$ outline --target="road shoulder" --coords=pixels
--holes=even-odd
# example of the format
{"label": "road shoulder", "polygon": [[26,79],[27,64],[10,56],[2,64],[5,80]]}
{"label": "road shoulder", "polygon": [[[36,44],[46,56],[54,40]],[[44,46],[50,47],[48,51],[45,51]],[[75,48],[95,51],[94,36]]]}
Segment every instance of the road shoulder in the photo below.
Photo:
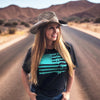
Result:
{"label": "road shoulder", "polygon": [[27,37],[28,37],[29,34],[25,34],[21,35],[11,39],[10,41],[9,38],[11,37],[8,37],[8,39],[9,41],[6,40],[6,42],[0,45],[0,51],[6,48],[19,41]]}
{"label": "road shoulder", "polygon": [[88,30],[77,27],[73,26],[68,26],[70,27],[81,31],[92,36],[97,38],[100,39],[100,33],[98,33]]}

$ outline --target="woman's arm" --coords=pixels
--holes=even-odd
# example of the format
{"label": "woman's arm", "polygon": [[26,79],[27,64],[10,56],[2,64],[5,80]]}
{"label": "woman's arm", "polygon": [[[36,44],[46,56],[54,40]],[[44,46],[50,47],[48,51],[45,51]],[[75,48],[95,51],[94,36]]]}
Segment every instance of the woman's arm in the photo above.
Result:
{"label": "woman's arm", "polygon": [[23,69],[22,70],[21,72],[23,84],[25,88],[26,92],[27,92],[31,99],[32,100],[36,100],[36,94],[30,91],[30,89],[29,78],[28,73],[27,75]]}
{"label": "woman's arm", "polygon": [[67,84],[66,91],[62,93],[63,95],[63,96],[62,100],[69,100],[70,96],[70,93],[74,79],[75,74],[75,70],[73,70],[73,76],[69,76]]}

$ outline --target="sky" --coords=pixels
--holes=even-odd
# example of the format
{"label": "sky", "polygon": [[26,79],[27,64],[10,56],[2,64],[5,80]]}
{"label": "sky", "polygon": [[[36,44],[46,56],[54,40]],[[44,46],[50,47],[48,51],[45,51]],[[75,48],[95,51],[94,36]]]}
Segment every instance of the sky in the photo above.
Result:
{"label": "sky", "polygon": [[[47,8],[51,6],[51,5],[55,5],[62,4],[66,3],[70,1],[77,1],[75,0],[0,0],[0,8],[2,8],[6,7],[10,5],[16,5],[20,7],[29,7],[39,9]],[[100,0],[87,0],[94,3],[100,3]]]}

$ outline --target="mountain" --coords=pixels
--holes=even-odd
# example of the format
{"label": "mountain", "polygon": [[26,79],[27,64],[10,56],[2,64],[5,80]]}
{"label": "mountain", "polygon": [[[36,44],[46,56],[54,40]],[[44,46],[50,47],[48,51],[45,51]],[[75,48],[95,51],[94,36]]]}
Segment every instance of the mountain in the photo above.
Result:
{"label": "mountain", "polygon": [[59,19],[61,19],[65,17],[68,17],[73,15],[80,16],[84,16],[84,14],[87,16],[91,17],[96,16],[100,16],[99,13],[100,15],[100,4],[97,4],[86,1],[72,1],[64,4],[58,5],[53,5],[48,8],[43,9],[39,9],[29,8],[30,7],[26,8],[22,8],[18,6],[14,5],[10,5],[10,6],[4,8],[0,8],[0,19],[16,19],[25,20],[29,20],[37,17],[39,13],[46,11],[55,11]]}
{"label": "mountain", "polygon": [[35,14],[37,11],[37,9],[29,8],[21,8],[17,6],[13,5],[10,5],[10,6],[0,9],[0,18],[3,19],[1,18],[6,19],[24,19],[25,18],[26,19],[30,17],[35,17],[36,14]]}
{"label": "mountain", "polygon": [[84,11],[94,5],[95,4],[85,1],[71,1],[71,2],[61,5],[61,7],[60,7],[55,11],[59,17],[60,18],[65,17],[69,17],[70,15]]}
{"label": "mountain", "polygon": [[85,17],[86,18],[93,18],[100,17],[100,4],[97,4],[84,11],[79,13],[73,14],[70,16],[75,16],[83,18]]}

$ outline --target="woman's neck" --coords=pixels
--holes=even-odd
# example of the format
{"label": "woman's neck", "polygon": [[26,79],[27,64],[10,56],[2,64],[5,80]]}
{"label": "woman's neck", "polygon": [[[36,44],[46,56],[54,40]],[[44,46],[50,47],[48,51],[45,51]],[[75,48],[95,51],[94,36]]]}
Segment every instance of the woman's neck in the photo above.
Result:
{"label": "woman's neck", "polygon": [[53,42],[47,42],[46,48],[49,49],[53,49],[54,47]]}

